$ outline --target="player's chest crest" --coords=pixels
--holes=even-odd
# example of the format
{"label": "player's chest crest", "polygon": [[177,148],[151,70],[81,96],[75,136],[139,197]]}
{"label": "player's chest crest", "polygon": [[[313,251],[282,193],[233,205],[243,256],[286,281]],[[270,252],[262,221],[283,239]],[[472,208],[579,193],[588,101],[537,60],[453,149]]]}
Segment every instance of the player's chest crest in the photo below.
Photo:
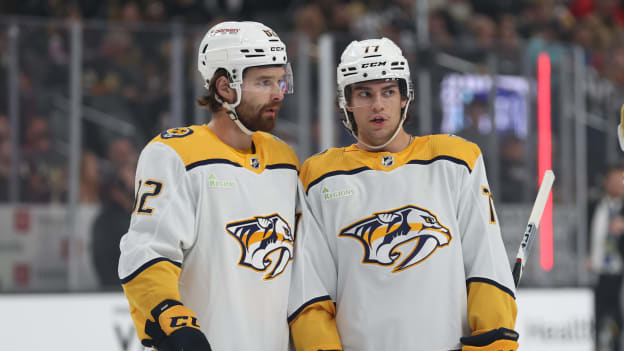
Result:
{"label": "player's chest crest", "polygon": [[[400,208],[374,213],[370,216],[357,221],[345,227],[340,231],[339,236],[345,238],[350,237],[359,241],[364,249],[362,263],[384,266],[393,266],[392,272],[396,273],[419,264],[432,256],[437,249],[448,245],[453,237],[448,227],[439,221],[437,215],[426,209],[412,205],[407,205]],[[404,259],[400,259],[403,253],[408,253]]]}
{"label": "player's chest crest", "polygon": [[[258,272],[265,272],[263,279],[268,280],[273,279],[283,273],[289,262],[293,260],[294,246],[294,231],[290,224],[278,214],[272,214],[265,216],[255,216],[252,218],[231,222],[226,224],[226,231],[240,244],[241,252],[239,262],[239,266],[247,267]],[[298,215],[295,222],[299,217]]]}

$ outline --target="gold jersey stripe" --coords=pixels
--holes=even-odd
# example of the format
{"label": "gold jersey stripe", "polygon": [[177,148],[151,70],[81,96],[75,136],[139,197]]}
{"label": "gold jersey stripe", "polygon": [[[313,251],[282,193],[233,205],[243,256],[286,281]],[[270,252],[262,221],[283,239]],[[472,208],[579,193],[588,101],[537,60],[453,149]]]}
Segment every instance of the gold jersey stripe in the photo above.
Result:
{"label": "gold jersey stripe", "polygon": [[328,299],[323,300],[315,299],[313,303],[307,305],[298,313],[292,316],[289,322],[291,333],[296,350],[310,351],[325,350],[342,350],[341,343],[336,324],[336,309],[332,300]]}
{"label": "gold jersey stripe", "polygon": [[484,279],[472,280],[468,283],[468,319],[473,335],[479,334],[502,327],[509,329],[514,329],[517,312],[517,307],[514,296],[500,286]]}
{"label": "gold jersey stripe", "polygon": [[[362,150],[353,145],[342,148],[333,148],[311,157],[303,163],[301,174],[301,180],[306,190],[313,184],[328,175],[341,174],[352,174],[367,170],[382,171],[391,171],[407,164],[427,164],[440,160],[447,160],[464,166],[471,172],[481,152],[477,145],[459,137],[447,135],[429,135],[422,137],[416,137],[410,146],[404,150],[397,153],[381,152],[370,152]],[[390,166],[384,166],[382,160],[384,156],[392,156],[395,162]]]}
{"label": "gold jersey stripe", "polygon": [[130,312],[136,328],[137,334],[140,340],[148,339],[149,337],[144,333],[147,319],[154,321],[151,315],[151,310],[163,301],[169,299],[179,301],[180,297],[178,287],[178,282],[181,271],[181,267],[168,260],[154,260],[155,263],[143,269],[137,274],[133,274],[131,279],[126,279],[122,286],[130,306]]}
{"label": "gold jersey stripe", "polygon": [[[299,163],[296,154],[286,143],[267,133],[257,131],[252,137],[255,148],[255,154],[248,150],[239,150],[231,147],[221,141],[207,125],[196,125],[187,128],[193,131],[181,137],[165,138],[160,134],[149,143],[158,142],[168,145],[177,152],[186,167],[191,169],[198,165],[212,163],[227,163],[244,167],[260,174],[268,165],[290,165],[298,170]],[[253,157],[260,163],[258,168],[251,167]],[[224,162],[209,162],[212,160],[221,160]]]}

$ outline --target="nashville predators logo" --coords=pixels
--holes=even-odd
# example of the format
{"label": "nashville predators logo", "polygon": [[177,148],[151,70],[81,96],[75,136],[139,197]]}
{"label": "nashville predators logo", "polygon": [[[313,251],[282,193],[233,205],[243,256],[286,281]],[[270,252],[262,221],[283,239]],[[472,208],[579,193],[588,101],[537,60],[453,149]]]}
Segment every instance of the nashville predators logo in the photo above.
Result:
{"label": "nashville predators logo", "polygon": [[161,133],[161,137],[164,139],[174,138],[178,138],[186,136],[192,134],[193,132],[194,131],[189,128],[185,127],[181,127],[179,128],[175,128],[169,129]]}
{"label": "nashville predators logo", "polygon": [[228,223],[226,227],[227,232],[237,239],[242,249],[239,265],[245,266],[260,272],[265,272],[271,267],[274,260],[276,259],[272,269],[263,277],[266,281],[274,278],[283,272],[288,264],[293,258],[294,235],[289,225],[282,217],[276,214],[266,216],[257,216],[251,219]]}
{"label": "nashville predators logo", "polygon": [[449,229],[439,222],[437,216],[425,209],[412,205],[408,205],[403,207],[389,211],[375,213],[371,216],[350,225],[342,230],[338,235],[356,238],[363,244],[365,252],[362,263],[375,264],[386,266],[394,265],[401,255],[397,248],[410,242],[415,241],[412,251],[393,269],[393,273],[398,272],[420,263],[432,255],[437,249],[448,245],[452,237]]}

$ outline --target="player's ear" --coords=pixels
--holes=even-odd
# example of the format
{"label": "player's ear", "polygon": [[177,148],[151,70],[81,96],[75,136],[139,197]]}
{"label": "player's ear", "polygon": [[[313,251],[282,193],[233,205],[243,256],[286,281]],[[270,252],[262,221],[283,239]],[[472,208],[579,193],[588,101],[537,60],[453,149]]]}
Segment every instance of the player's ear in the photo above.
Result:
{"label": "player's ear", "polygon": [[402,96],[401,99],[401,109],[405,108],[406,105],[408,100],[407,97]]}
{"label": "player's ear", "polygon": [[220,76],[215,83],[216,89],[217,94],[224,99],[227,103],[234,103],[236,96],[236,91],[229,86],[229,80],[224,76]]}

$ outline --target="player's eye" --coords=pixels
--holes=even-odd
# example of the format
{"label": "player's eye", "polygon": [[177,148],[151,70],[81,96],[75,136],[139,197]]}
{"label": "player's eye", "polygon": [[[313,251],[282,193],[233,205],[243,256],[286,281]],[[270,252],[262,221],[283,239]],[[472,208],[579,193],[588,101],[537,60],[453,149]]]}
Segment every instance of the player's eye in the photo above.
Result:
{"label": "player's eye", "polygon": [[396,93],[394,89],[388,89],[383,92],[383,95],[387,97],[394,95]]}
{"label": "player's eye", "polygon": [[364,97],[362,98],[370,97],[370,93],[367,91],[360,91],[358,94],[359,97]]}

